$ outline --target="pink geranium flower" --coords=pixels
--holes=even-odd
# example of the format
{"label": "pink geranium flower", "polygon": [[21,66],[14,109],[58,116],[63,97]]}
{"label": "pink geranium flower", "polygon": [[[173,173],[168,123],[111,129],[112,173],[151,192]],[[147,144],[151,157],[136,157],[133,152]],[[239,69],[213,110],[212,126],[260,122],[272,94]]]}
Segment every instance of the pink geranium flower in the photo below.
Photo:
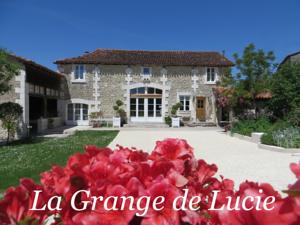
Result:
{"label": "pink geranium flower", "polygon": [[[208,164],[202,159],[196,160],[192,148],[185,140],[175,139],[159,140],[151,155],[140,150],[127,148],[119,146],[114,150],[107,148],[98,148],[94,146],[86,146],[85,153],[77,153],[70,157],[65,167],[53,166],[51,170],[41,174],[41,185],[36,184],[31,180],[22,178],[19,187],[9,187],[0,203],[0,225],[15,224],[29,225],[38,224],[43,224],[48,217],[52,215],[56,218],[54,224],[82,225],[198,225],[300,225],[300,164],[291,164],[291,169],[297,179],[286,192],[288,196],[283,197],[269,184],[259,184],[248,181],[241,183],[238,190],[234,190],[234,181],[220,176],[216,176],[217,166],[213,164]],[[219,192],[214,204],[218,208],[226,205],[228,198],[232,198],[231,207],[235,205],[241,206],[241,201],[249,196],[258,197],[264,199],[270,196],[276,196],[273,205],[274,209],[270,211],[262,210],[235,210],[209,211],[213,201],[213,193],[216,189]],[[37,204],[38,208],[44,206],[51,196],[58,196],[62,198],[61,206],[62,210],[50,211],[51,210],[33,211],[29,210],[33,202],[34,190],[42,190]],[[102,202],[98,202],[93,210],[92,196],[102,196],[104,199],[114,195],[118,199],[115,204],[112,199],[107,202],[109,206],[121,207],[120,196],[133,196],[132,211],[127,204],[123,210],[106,210]],[[189,206],[180,199],[175,206],[180,208],[174,211],[173,205],[174,199],[184,194],[188,189],[187,202],[198,195],[201,201],[193,205],[192,210]],[[81,193],[74,200],[75,207],[84,207],[83,201],[87,201],[86,208],[81,211],[76,211],[71,206],[72,197],[78,190],[85,190],[89,192],[90,196]],[[154,198],[160,196],[165,199],[161,210],[155,210],[152,205]],[[144,212],[143,208],[147,202],[138,202],[139,197],[150,197],[150,207]],[[258,202],[249,203],[245,206],[250,207]],[[185,210],[178,206],[184,206]],[[141,208],[137,208],[139,203]]]}

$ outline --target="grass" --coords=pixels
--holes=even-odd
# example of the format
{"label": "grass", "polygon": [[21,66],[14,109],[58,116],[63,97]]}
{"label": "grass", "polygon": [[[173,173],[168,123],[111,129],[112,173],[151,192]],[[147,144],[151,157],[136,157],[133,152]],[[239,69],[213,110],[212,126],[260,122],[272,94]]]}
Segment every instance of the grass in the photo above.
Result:
{"label": "grass", "polygon": [[8,146],[4,146],[0,147],[0,193],[10,186],[14,186],[18,184],[20,178],[25,177],[31,178],[38,182],[40,173],[49,170],[52,165],[65,165],[68,157],[77,152],[84,152],[84,145],[95,145],[101,147],[105,147],[114,139],[118,132],[119,131],[77,131],[74,135],[64,138],[36,138],[30,141],[16,142]]}

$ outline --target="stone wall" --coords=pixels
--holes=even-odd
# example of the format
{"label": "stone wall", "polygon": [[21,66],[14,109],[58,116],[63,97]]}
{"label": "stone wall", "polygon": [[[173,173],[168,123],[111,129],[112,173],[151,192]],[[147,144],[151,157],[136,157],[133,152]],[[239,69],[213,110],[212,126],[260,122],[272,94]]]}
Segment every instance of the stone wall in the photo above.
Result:
{"label": "stone wall", "polygon": [[[129,86],[135,84],[143,84],[143,80],[141,74],[141,66],[130,66],[131,73],[127,74],[128,67],[124,65],[100,65],[97,67],[94,65],[86,65],[86,83],[72,83],[72,65],[58,65],[59,71],[65,73],[67,88],[66,88],[68,99],[82,99],[90,101],[89,109],[92,110],[96,109],[95,105],[99,104],[105,118],[109,118],[114,116],[113,106],[118,99],[122,100],[125,104],[125,110],[127,106],[128,88]],[[215,122],[216,117],[215,102],[212,89],[215,85],[206,83],[206,69],[203,67],[195,68],[183,66],[178,66],[166,67],[167,73],[163,79],[161,66],[150,66],[152,69],[152,75],[150,79],[150,83],[159,85],[165,88],[165,97],[164,101],[166,114],[169,112],[171,107],[179,101],[178,94],[181,93],[189,93],[191,96],[202,96],[206,97],[206,120]],[[97,85],[97,90],[98,102],[95,102],[95,72],[98,68],[99,78]],[[195,120],[196,114],[194,109],[196,102],[195,97],[192,97],[192,110],[191,115]],[[223,73],[223,69],[219,68],[217,71],[218,77]]]}
{"label": "stone wall", "polygon": [[[0,96],[0,104],[2,103],[9,102],[13,102],[18,103],[23,107],[23,111],[24,111],[24,107],[21,101],[21,97],[23,98],[25,93],[20,93],[25,91],[23,86],[22,88],[21,86],[21,82],[25,82],[25,80],[23,79],[25,75],[25,72],[22,68],[20,75],[14,77],[10,80],[9,84],[11,85],[11,89],[6,93]],[[0,141],[2,141],[7,138],[7,134],[6,130],[3,129],[1,125],[1,120],[0,123]],[[20,135],[22,135],[22,122],[20,122],[19,136]]]}

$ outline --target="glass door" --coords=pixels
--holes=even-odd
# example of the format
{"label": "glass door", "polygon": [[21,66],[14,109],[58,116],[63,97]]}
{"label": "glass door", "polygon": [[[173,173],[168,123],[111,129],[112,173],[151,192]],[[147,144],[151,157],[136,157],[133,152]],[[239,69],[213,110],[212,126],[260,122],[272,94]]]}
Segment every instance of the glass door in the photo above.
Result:
{"label": "glass door", "polygon": [[148,87],[138,87],[140,88],[135,88],[130,90],[130,120],[133,122],[163,122],[162,117],[162,90],[154,88]]}

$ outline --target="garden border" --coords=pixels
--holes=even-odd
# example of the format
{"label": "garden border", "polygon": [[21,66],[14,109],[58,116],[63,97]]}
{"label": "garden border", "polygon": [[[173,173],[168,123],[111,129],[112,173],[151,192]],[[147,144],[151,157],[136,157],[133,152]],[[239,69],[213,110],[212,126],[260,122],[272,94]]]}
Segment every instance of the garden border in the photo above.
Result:
{"label": "garden border", "polygon": [[244,135],[243,135],[236,133],[227,132],[227,135],[237,138],[241,140],[250,141],[248,142],[256,143],[258,147],[258,148],[271,151],[285,153],[300,153],[300,148],[285,148],[272,145],[269,145],[263,144],[259,141],[261,140],[256,138],[258,137],[255,137],[255,134],[259,134],[257,132],[253,132],[251,135],[251,137]]}
{"label": "garden border", "polygon": [[258,143],[258,146],[259,148],[271,151],[279,152],[290,153],[300,153],[300,149],[298,148],[284,148],[276,146],[263,144],[262,143]]}

